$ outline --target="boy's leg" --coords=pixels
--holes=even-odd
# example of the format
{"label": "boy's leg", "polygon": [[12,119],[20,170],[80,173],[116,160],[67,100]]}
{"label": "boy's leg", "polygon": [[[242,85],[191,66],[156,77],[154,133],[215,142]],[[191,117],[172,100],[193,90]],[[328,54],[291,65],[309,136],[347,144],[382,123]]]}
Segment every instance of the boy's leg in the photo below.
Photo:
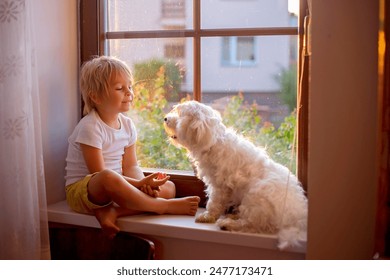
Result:
{"label": "boy's leg", "polygon": [[116,219],[122,216],[127,216],[134,215],[142,213],[142,212],[124,208],[113,204],[111,204],[107,206],[102,208],[95,209],[94,212],[95,216],[100,224],[103,231],[108,237],[109,238],[113,238],[120,230],[120,229],[116,224]]}
{"label": "boy's leg", "polygon": [[110,170],[103,170],[92,177],[89,182],[88,189],[89,198],[93,203],[103,205],[112,201],[116,202],[120,206],[129,209],[145,212],[152,212],[160,214],[178,214],[195,215],[197,210],[200,198],[196,196],[175,199],[153,198],[145,194],[127,182],[122,176],[115,172]]}

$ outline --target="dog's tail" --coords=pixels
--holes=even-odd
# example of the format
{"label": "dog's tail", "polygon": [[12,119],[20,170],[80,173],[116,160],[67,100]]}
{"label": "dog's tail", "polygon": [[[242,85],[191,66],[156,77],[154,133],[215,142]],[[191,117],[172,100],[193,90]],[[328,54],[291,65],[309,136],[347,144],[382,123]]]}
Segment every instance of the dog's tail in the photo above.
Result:
{"label": "dog's tail", "polygon": [[279,250],[284,250],[291,247],[296,247],[301,245],[301,242],[305,242],[307,238],[306,236],[307,236],[306,230],[302,230],[301,228],[297,227],[290,227],[286,228],[283,228],[279,231],[278,236],[279,241],[278,246]]}

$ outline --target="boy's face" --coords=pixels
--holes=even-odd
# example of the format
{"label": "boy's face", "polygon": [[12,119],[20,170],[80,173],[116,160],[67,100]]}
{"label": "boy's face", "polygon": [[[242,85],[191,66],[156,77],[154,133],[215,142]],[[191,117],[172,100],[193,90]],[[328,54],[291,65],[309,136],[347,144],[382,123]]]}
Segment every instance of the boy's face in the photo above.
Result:
{"label": "boy's face", "polygon": [[120,73],[114,73],[111,78],[108,96],[103,99],[100,105],[105,108],[103,110],[109,111],[113,113],[118,113],[127,112],[129,109],[134,97],[131,81],[126,74]]}

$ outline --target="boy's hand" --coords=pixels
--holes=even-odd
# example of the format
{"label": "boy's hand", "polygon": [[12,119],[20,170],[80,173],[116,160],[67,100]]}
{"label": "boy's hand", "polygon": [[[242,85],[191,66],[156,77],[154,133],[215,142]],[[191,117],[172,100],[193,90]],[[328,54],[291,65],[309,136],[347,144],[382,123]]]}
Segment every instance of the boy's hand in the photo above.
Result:
{"label": "boy's hand", "polygon": [[152,174],[151,174],[140,180],[141,187],[140,188],[141,191],[153,197],[157,197],[159,196],[160,186],[164,184],[168,181],[169,177],[165,173],[157,172]]}
{"label": "boy's hand", "polygon": [[155,198],[159,197],[159,193],[160,189],[159,187],[153,189],[148,185],[144,185],[140,187],[140,190],[146,194],[152,197],[156,197]]}
{"label": "boy's hand", "polygon": [[153,173],[140,180],[140,185],[145,186],[143,185],[148,185],[153,189],[154,189],[164,184],[169,180],[169,175],[168,177],[165,173],[157,172],[155,173]]}
{"label": "boy's hand", "polygon": [[158,172],[157,175],[157,179],[161,179],[159,180],[167,178],[168,176],[164,173]]}

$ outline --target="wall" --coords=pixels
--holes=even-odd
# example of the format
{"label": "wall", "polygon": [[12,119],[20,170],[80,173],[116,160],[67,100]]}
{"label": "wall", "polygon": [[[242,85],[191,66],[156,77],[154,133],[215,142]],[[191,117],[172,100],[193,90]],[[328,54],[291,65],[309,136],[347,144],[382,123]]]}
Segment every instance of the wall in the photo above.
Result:
{"label": "wall", "polygon": [[35,24],[36,51],[39,74],[39,86],[41,102],[41,115],[43,131],[43,142],[45,177],[47,190],[48,204],[65,198],[64,187],[64,171],[67,148],[67,139],[80,117],[80,108],[77,88],[77,0],[39,0],[34,2],[33,13]]}
{"label": "wall", "polygon": [[309,103],[309,159],[308,172],[309,204],[309,225],[307,259],[369,259],[373,257],[373,251],[377,179],[376,174],[377,98],[377,44],[378,22],[378,1],[354,0],[324,0],[312,2],[312,52],[310,96]]}

